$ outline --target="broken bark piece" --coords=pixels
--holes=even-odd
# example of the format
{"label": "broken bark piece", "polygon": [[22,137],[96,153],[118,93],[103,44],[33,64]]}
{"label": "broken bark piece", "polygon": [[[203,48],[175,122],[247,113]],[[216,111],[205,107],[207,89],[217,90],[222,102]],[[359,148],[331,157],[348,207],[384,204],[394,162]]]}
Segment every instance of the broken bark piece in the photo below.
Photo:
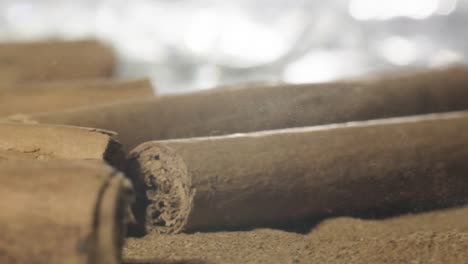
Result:
{"label": "broken bark piece", "polygon": [[145,141],[251,132],[255,131],[319,125],[352,121],[460,110],[468,109],[468,67],[451,67],[442,69],[424,71],[412,74],[364,81],[360,84],[356,81],[323,84],[285,85],[237,89],[221,89],[182,95],[164,96],[149,100],[92,107],[85,109],[33,115],[29,119],[44,123],[53,123],[102,128],[118,132],[124,148],[128,150]]}
{"label": "broken bark piece", "polygon": [[0,263],[35,263],[114,264],[120,263],[121,251],[125,234],[128,208],[133,196],[131,184],[124,176],[102,162],[92,161],[11,161],[0,164],[0,250]]}
{"label": "broken bark piece", "polygon": [[151,84],[148,79],[134,80],[123,80],[97,79],[95,80],[63,81],[59,81],[36,83],[29,83],[1,85],[7,87],[0,90],[0,116],[5,116],[19,113],[24,114],[28,114],[38,112],[49,112],[98,104],[129,100],[139,98],[147,98],[153,96],[153,90]]}
{"label": "broken bark piece", "polygon": [[116,134],[112,132],[98,129],[67,126],[34,124],[6,123],[0,123],[0,161],[23,159],[48,160],[56,159],[89,160],[104,160],[117,168],[121,168],[124,158],[124,154],[119,143],[115,138]]}
{"label": "broken bark piece", "polygon": [[468,112],[459,112],[341,124],[214,137],[148,142],[140,145],[130,153],[127,173],[134,181],[138,202],[135,209],[139,223],[144,223],[147,232],[170,233],[213,229],[280,225],[314,216],[358,212],[368,210],[390,210],[403,211],[435,206],[446,206],[468,201],[466,190],[468,186],[468,134],[464,133],[468,128]]}
{"label": "broken bark piece", "polygon": [[112,75],[115,64],[115,58],[112,50],[95,40],[82,40],[80,41],[53,41],[13,43],[0,43],[0,72],[5,70],[8,74],[4,81],[16,81],[14,82],[27,81],[64,80],[72,79],[107,77]]}
{"label": "broken bark piece", "polygon": [[16,150],[11,150],[13,149],[8,150],[0,149],[0,162],[8,161],[13,160],[38,160],[39,158],[38,156],[34,155],[29,152],[24,152]]}

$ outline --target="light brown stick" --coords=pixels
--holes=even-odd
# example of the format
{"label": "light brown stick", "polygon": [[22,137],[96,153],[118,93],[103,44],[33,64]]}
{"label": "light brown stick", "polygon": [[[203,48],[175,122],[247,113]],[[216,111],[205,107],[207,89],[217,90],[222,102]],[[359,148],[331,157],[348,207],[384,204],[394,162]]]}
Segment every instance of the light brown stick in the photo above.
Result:
{"label": "light brown stick", "polygon": [[124,156],[119,144],[115,139],[115,133],[107,131],[96,129],[77,127],[53,125],[18,124],[0,123],[0,162],[4,161],[21,159],[42,160],[62,159],[83,160],[104,160],[117,167],[121,168]]}
{"label": "light brown stick", "polygon": [[173,96],[162,96],[156,99],[138,102],[117,104],[100,107],[92,107],[80,110],[34,115],[29,118],[40,122],[95,127],[116,131],[125,149],[129,149],[145,141],[154,140],[229,134],[234,133],[307,126],[391,117],[468,109],[468,69],[464,67],[454,67],[446,69],[431,70],[408,75],[365,81],[360,84],[356,82],[342,83],[272,86],[240,89],[224,89]]}
{"label": "light brown stick", "polygon": [[24,114],[28,114],[38,112],[43,112],[56,111],[73,108],[98,104],[122,101],[139,98],[151,98],[153,95],[153,90],[151,84],[148,79],[134,80],[122,80],[96,79],[94,80],[66,81],[43,82],[39,83],[16,84],[2,85],[6,88],[0,88],[0,116],[5,116],[19,113]]}
{"label": "light brown stick", "polygon": [[468,111],[459,113],[440,114],[304,128],[280,130],[228,136],[147,142],[134,149],[130,155],[128,173],[134,180],[139,198],[137,213],[141,223],[145,222],[146,230],[150,232],[170,233],[219,228],[264,226],[280,224],[328,213],[345,213],[381,209],[409,209],[448,205],[468,201],[466,194],[468,186],[468,133]]}
{"label": "light brown stick", "polygon": [[33,263],[41,264],[50,263],[99,264],[97,263],[114,264],[119,263],[125,230],[126,214],[132,194],[131,183],[120,174],[102,162],[80,161],[17,161],[0,163],[0,263],[16,263],[20,264]]}
{"label": "light brown stick", "polygon": [[94,40],[84,40],[80,41],[56,41],[13,43],[0,43],[0,71],[5,73],[0,75],[4,75],[0,83],[4,82],[60,80],[87,78],[108,77],[112,75],[114,68],[115,60],[113,52],[107,47],[100,43]]}

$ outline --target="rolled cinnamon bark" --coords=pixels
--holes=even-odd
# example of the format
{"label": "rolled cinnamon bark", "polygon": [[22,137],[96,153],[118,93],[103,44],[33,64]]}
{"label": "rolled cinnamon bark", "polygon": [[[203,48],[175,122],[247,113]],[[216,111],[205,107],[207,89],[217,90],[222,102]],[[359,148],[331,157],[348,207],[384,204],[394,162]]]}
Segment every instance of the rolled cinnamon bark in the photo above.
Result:
{"label": "rolled cinnamon bark", "polygon": [[468,186],[468,138],[468,112],[460,112],[414,117],[409,117],[304,128],[290,129],[226,136],[147,142],[134,149],[130,154],[127,174],[134,180],[138,202],[135,210],[140,223],[144,222],[147,232],[171,233],[220,228],[270,226],[330,213],[339,214],[381,209],[398,210],[450,205],[468,201],[466,193]]}
{"label": "rolled cinnamon bark", "polygon": [[108,103],[139,98],[147,98],[153,96],[153,90],[151,84],[148,79],[134,80],[123,80],[96,79],[92,80],[68,81],[59,81],[36,83],[30,83],[2,85],[8,87],[0,90],[0,116],[4,116],[19,113],[26,114],[38,112],[44,112],[55,111],[92,105],[102,103]]}
{"label": "rolled cinnamon bark", "polygon": [[112,75],[114,69],[115,59],[112,50],[95,40],[83,40],[81,41],[55,41],[12,43],[0,43],[0,72],[5,71],[6,78],[2,81],[32,81],[61,80],[87,78],[108,77]]}
{"label": "rolled cinnamon bark", "polygon": [[117,168],[121,168],[124,158],[124,154],[119,143],[115,139],[115,133],[103,130],[88,128],[65,126],[53,125],[0,123],[0,161],[21,159],[42,160],[62,159],[85,160],[104,160]]}
{"label": "rolled cinnamon bark", "polygon": [[101,162],[81,161],[15,161],[0,163],[0,263],[64,263],[85,264],[102,263],[107,264],[120,263],[121,250],[125,233],[126,214],[133,194],[130,182],[118,172]]}
{"label": "rolled cinnamon bark", "polygon": [[357,82],[342,82],[323,84],[272,86],[238,89],[221,89],[182,95],[164,96],[151,100],[119,104],[53,113],[31,115],[30,119],[43,123],[54,123],[102,128],[118,132],[124,148],[129,149],[145,141],[154,140],[229,134],[234,133],[307,126],[391,117],[468,109],[468,69],[464,67],[452,67],[450,68],[424,71],[409,75]]}

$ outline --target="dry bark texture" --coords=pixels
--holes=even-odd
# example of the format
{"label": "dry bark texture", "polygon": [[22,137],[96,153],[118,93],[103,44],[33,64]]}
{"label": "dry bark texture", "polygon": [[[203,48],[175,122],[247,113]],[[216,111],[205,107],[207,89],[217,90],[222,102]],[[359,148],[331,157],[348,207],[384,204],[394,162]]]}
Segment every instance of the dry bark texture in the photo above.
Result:
{"label": "dry bark texture", "polygon": [[126,213],[132,193],[131,184],[120,174],[113,169],[101,162],[93,161],[12,161],[0,164],[0,263],[31,264],[115,264],[119,263],[125,230]]}
{"label": "dry bark texture", "polygon": [[103,130],[88,128],[54,125],[5,123],[0,123],[0,162],[5,161],[21,159],[34,160],[71,159],[76,160],[104,160],[117,167],[121,167],[124,157],[123,153],[118,142],[114,139],[115,133]]}
{"label": "dry bark texture", "polygon": [[115,60],[114,55],[111,49],[94,40],[83,40],[81,41],[59,41],[37,42],[11,43],[0,43],[0,72],[2,72],[0,83],[5,82],[38,81],[79,79],[104,77],[108,77],[112,75],[114,68]]}
{"label": "dry bark texture", "polygon": [[138,205],[135,209],[140,223],[145,223],[146,231],[162,233],[230,228],[280,225],[318,215],[351,213],[363,211],[401,211],[453,205],[468,202],[466,191],[468,187],[468,125],[468,112],[457,112],[323,126],[280,130],[226,136],[147,142],[137,147],[130,153],[128,172],[137,189]]}
{"label": "dry bark texture", "polygon": [[151,84],[148,79],[136,80],[116,80],[96,79],[94,80],[66,81],[61,81],[0,85],[6,88],[0,88],[0,116],[5,116],[18,113],[25,114],[40,112],[56,111],[73,108],[103,103],[108,103],[128,100],[131,99],[152,97],[153,95]]}
{"label": "dry bark texture", "polygon": [[437,264],[441,263],[464,264],[468,258],[468,208],[462,208],[403,216],[382,220],[364,220],[346,217],[335,218],[324,221],[304,235],[269,229],[261,229],[250,231],[184,234],[170,235],[150,234],[143,238],[128,238],[124,249],[123,257],[125,263],[192,264],[227,264],[250,263],[261,264],[308,263],[353,264],[371,263],[375,264],[392,263],[420,263]]}
{"label": "dry bark texture", "polygon": [[341,82],[324,84],[286,85],[232,89],[221,89],[174,96],[162,96],[153,100],[92,107],[85,109],[33,115],[30,119],[45,123],[54,123],[101,128],[116,131],[119,135],[124,148],[128,150],[145,141],[154,140],[229,134],[234,133],[307,126],[391,117],[468,109],[468,69],[464,67],[449,67],[451,68],[424,71],[416,73],[359,82]]}

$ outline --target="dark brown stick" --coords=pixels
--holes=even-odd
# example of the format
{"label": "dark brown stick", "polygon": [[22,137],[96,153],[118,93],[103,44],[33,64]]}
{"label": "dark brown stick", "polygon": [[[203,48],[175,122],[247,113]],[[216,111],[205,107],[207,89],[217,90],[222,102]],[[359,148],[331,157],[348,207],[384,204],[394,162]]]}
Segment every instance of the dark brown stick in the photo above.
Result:
{"label": "dark brown stick", "polygon": [[222,89],[175,96],[162,96],[157,99],[130,103],[124,103],[73,111],[32,115],[31,119],[41,122],[103,128],[118,132],[124,149],[129,149],[145,141],[175,138],[180,138],[227,134],[293,127],[311,126],[324,124],[389,117],[468,109],[468,69],[463,67],[454,67],[446,69],[432,70],[396,77],[388,77],[381,79],[365,81],[360,84],[356,82],[340,83],[276,86],[236,89]]}
{"label": "dark brown stick", "polygon": [[58,263],[94,264],[99,263],[115,264],[120,263],[121,249],[125,232],[126,215],[132,194],[131,184],[123,176],[101,162],[81,161],[17,161],[0,163],[0,263],[16,263],[20,264],[33,263]]}
{"label": "dark brown stick", "polygon": [[100,43],[94,40],[85,40],[81,41],[58,41],[14,43],[0,43],[0,72],[3,72],[3,76],[1,82],[35,81],[56,80],[64,80],[86,78],[108,77],[112,75],[114,69],[115,59],[112,50]]}
{"label": "dark brown stick", "polygon": [[0,88],[0,116],[5,116],[19,113],[24,114],[28,114],[38,112],[45,112],[56,111],[98,104],[116,102],[140,98],[149,98],[153,97],[153,90],[151,84],[148,79],[134,80],[122,80],[99,79],[95,80],[65,81],[44,82],[40,83],[15,84],[3,85],[5,88]]}
{"label": "dark brown stick", "polygon": [[427,206],[443,206],[468,201],[466,194],[468,186],[468,127],[468,112],[455,113],[362,122],[306,128],[290,129],[228,136],[147,142],[134,149],[130,154],[128,174],[134,179],[140,208],[136,208],[140,222],[146,222],[146,230],[150,232],[169,233],[219,228],[264,226],[280,224],[313,216],[331,213],[343,213],[382,209],[423,208]]}

